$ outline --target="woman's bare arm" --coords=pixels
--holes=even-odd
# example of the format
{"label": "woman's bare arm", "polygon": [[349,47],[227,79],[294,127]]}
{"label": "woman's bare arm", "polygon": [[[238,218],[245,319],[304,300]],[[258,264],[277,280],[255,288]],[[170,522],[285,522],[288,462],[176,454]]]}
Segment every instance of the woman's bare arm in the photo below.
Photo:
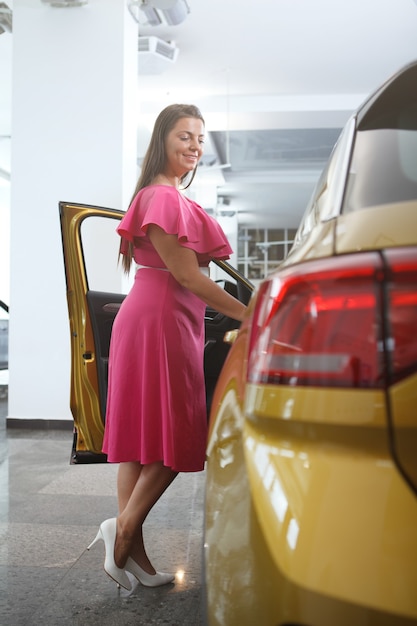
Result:
{"label": "woman's bare arm", "polygon": [[215,310],[227,316],[240,321],[242,320],[246,309],[245,305],[228,293],[208,277],[201,272],[198,264],[197,257],[194,251],[180,245],[176,235],[169,235],[157,225],[153,224],[148,226],[147,233],[150,240],[161,258],[171,273],[179,283],[203,300],[209,306]]}

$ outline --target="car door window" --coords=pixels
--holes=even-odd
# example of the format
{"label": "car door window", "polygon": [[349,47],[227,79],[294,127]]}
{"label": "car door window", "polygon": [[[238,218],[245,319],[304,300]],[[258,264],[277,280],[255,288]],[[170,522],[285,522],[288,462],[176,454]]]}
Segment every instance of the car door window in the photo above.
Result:
{"label": "car door window", "polygon": [[343,130],[333,149],[332,153],[326,166],[318,180],[297,232],[295,240],[295,246],[305,238],[318,223],[331,219],[339,215],[344,191],[344,184],[349,163],[352,143],[354,135],[355,123],[355,119],[351,118]]}
{"label": "car door window", "polygon": [[413,114],[408,110],[400,109],[395,119],[386,120],[381,119],[370,128],[366,127],[362,130],[358,130],[357,134],[349,173],[347,189],[344,205],[344,212],[351,212],[378,205],[409,201],[417,199],[417,104]]}
{"label": "car door window", "polygon": [[126,278],[121,265],[118,261],[120,238],[116,231],[119,221],[103,216],[92,216],[83,221],[80,228],[85,270],[89,290],[94,291],[127,293],[131,284],[132,277]]}

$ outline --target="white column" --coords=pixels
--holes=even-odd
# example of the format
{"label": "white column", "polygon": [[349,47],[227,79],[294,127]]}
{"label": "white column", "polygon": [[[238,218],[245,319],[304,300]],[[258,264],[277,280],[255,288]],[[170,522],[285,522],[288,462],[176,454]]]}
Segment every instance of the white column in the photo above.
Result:
{"label": "white column", "polygon": [[70,420],[69,399],[70,367],[69,331],[58,206],[60,200],[126,209],[136,178],[136,137],[135,102],[137,90],[137,27],[127,10],[125,0],[91,0],[83,7],[55,8],[36,0],[13,0],[13,55],[11,233],[10,339],[9,346],[9,418]]}

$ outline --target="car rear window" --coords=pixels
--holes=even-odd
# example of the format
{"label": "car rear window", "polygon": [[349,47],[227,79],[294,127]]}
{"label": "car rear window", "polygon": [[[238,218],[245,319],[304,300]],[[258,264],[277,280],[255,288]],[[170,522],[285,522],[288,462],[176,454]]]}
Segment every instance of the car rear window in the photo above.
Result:
{"label": "car rear window", "polygon": [[372,206],[417,200],[417,66],[392,83],[371,103],[359,120],[349,171],[344,201],[343,212],[355,211]]}

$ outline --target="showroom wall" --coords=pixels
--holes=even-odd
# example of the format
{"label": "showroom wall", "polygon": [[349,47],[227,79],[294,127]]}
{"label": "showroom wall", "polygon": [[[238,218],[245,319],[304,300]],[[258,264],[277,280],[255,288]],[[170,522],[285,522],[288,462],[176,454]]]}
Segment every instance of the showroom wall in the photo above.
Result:
{"label": "showroom wall", "polygon": [[69,399],[70,364],[69,347],[69,331],[58,207],[60,200],[107,206],[125,206],[136,178],[136,145],[135,96],[137,88],[137,28],[126,9],[125,3],[104,0],[68,10],[54,8],[35,0],[15,0],[13,10],[13,102],[11,167],[13,174],[10,218],[10,304],[11,314],[9,348],[9,419],[70,420]]}

